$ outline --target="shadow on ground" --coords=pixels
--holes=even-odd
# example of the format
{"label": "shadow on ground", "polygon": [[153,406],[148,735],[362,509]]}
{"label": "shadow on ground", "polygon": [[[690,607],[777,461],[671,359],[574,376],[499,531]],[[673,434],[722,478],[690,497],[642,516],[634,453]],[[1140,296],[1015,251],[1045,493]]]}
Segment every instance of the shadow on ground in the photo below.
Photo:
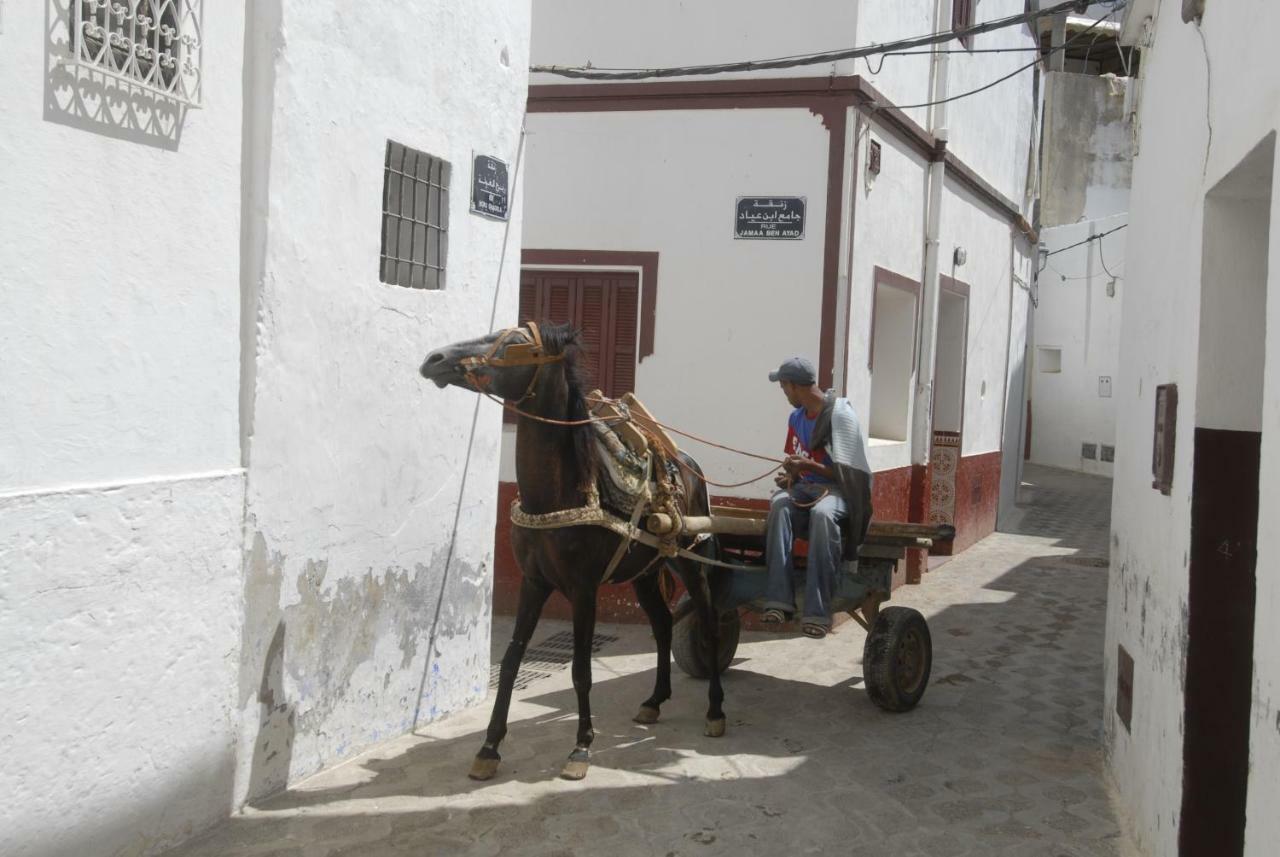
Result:
{"label": "shadow on ground", "polygon": [[1041,540],[996,534],[927,578],[925,585],[897,591],[895,600],[921,609],[929,618],[935,652],[932,683],[919,709],[892,715],[873,706],[860,686],[862,630],[850,622],[822,641],[746,633],[725,685],[729,732],[722,740],[701,736],[706,685],[675,673],[675,698],[664,706],[662,723],[648,728],[629,722],[635,708],[651,691],[655,667],[646,629],[606,625],[601,631],[621,637],[596,656],[593,699],[597,736],[589,778],[577,783],[558,780],[559,767],[573,744],[577,708],[565,669],[518,694],[499,776],[486,784],[465,776],[489,711],[468,712],[316,778],[247,812],[174,855],[279,855],[321,857],[415,854],[678,855],[763,852],[919,855],[1109,855],[1125,853],[1108,797],[1100,752],[1102,639],[1107,572]]}

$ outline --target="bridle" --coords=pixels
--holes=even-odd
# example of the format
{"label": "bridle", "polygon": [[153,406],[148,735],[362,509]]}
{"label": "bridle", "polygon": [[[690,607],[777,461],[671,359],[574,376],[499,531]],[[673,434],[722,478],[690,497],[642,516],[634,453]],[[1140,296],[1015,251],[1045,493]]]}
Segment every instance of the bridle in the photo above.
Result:
{"label": "bridle", "polygon": [[[522,327],[507,328],[502,330],[487,353],[481,356],[464,357],[459,360],[459,366],[463,368],[463,377],[477,390],[485,393],[490,382],[489,378],[476,374],[481,370],[492,368],[505,368],[531,366],[537,367],[524,394],[514,403],[518,404],[532,397],[543,365],[564,361],[564,353],[547,354],[538,325],[531,321]],[[524,336],[528,341],[510,342],[513,336]]]}

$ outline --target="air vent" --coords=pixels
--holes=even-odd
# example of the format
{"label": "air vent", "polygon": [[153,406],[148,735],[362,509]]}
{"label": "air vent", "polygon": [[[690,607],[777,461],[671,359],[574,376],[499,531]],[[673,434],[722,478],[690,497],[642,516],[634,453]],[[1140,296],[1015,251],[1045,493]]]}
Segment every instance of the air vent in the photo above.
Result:
{"label": "air vent", "polygon": [[1093,460],[1097,460],[1097,444],[1093,443],[1083,443],[1081,449],[1081,454],[1084,459]]}
{"label": "air vent", "polygon": [[1100,460],[1103,462],[1114,462],[1115,447],[1112,445],[1101,445],[1100,450]]}

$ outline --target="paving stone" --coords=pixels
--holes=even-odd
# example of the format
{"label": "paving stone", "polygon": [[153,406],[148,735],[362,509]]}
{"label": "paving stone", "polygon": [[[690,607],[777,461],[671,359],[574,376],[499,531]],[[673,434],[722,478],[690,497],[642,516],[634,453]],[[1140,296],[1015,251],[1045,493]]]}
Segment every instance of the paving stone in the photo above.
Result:
{"label": "paving stone", "polygon": [[[1027,466],[1020,513],[1010,533],[994,534],[893,596],[893,603],[918,608],[929,620],[936,649],[932,684],[918,708],[906,714],[884,713],[868,701],[862,681],[862,630],[849,622],[821,641],[744,631],[734,668],[724,677],[729,730],[720,740],[702,736],[707,686],[674,671],[672,700],[664,705],[660,724],[642,727],[629,720],[653,686],[653,644],[647,627],[603,626],[600,633],[618,638],[595,653],[592,702],[597,732],[591,771],[582,783],[559,780],[559,768],[573,744],[576,705],[567,668],[553,669],[516,693],[502,767],[494,780],[479,785],[465,778],[471,755],[481,742],[489,713],[487,705],[436,723],[296,786],[293,791],[230,819],[208,837],[172,852],[170,857],[300,857],[530,854],[683,857],[766,853],[884,855],[928,857],[1129,857],[1133,854],[1113,812],[1100,744],[1110,483],[1104,479]],[[510,619],[498,617],[493,636],[498,658],[510,634]],[[550,620],[540,627],[533,646],[568,627]]]}

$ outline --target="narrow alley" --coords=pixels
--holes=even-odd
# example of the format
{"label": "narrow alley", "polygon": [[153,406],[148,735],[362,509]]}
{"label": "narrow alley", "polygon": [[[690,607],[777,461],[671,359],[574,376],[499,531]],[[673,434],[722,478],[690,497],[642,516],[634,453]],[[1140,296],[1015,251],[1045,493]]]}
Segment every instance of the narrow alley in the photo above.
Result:
{"label": "narrow alley", "polygon": [[[879,710],[862,693],[860,668],[864,631],[851,621],[822,641],[747,632],[725,683],[730,729],[721,741],[702,737],[705,685],[674,671],[675,694],[655,727],[635,725],[629,718],[653,684],[653,650],[647,626],[614,624],[599,628],[594,693],[597,732],[591,772],[583,782],[566,782],[557,773],[572,744],[576,710],[568,669],[567,622],[542,623],[517,686],[502,768],[494,781],[476,784],[465,777],[490,711],[486,704],[377,748],[234,817],[208,837],[171,853],[172,857],[316,857],[404,855],[610,855],[819,854],[841,841],[840,852],[857,855],[1034,855],[1048,857],[1127,854],[1106,785],[1100,738],[1110,479],[1033,466],[1026,467],[1019,532],[994,534],[927,576],[923,585],[898,589],[893,601],[919,608],[930,619],[935,655],[931,685],[919,709],[899,716]],[[497,618],[492,639],[495,665],[509,633],[509,619]]]}

